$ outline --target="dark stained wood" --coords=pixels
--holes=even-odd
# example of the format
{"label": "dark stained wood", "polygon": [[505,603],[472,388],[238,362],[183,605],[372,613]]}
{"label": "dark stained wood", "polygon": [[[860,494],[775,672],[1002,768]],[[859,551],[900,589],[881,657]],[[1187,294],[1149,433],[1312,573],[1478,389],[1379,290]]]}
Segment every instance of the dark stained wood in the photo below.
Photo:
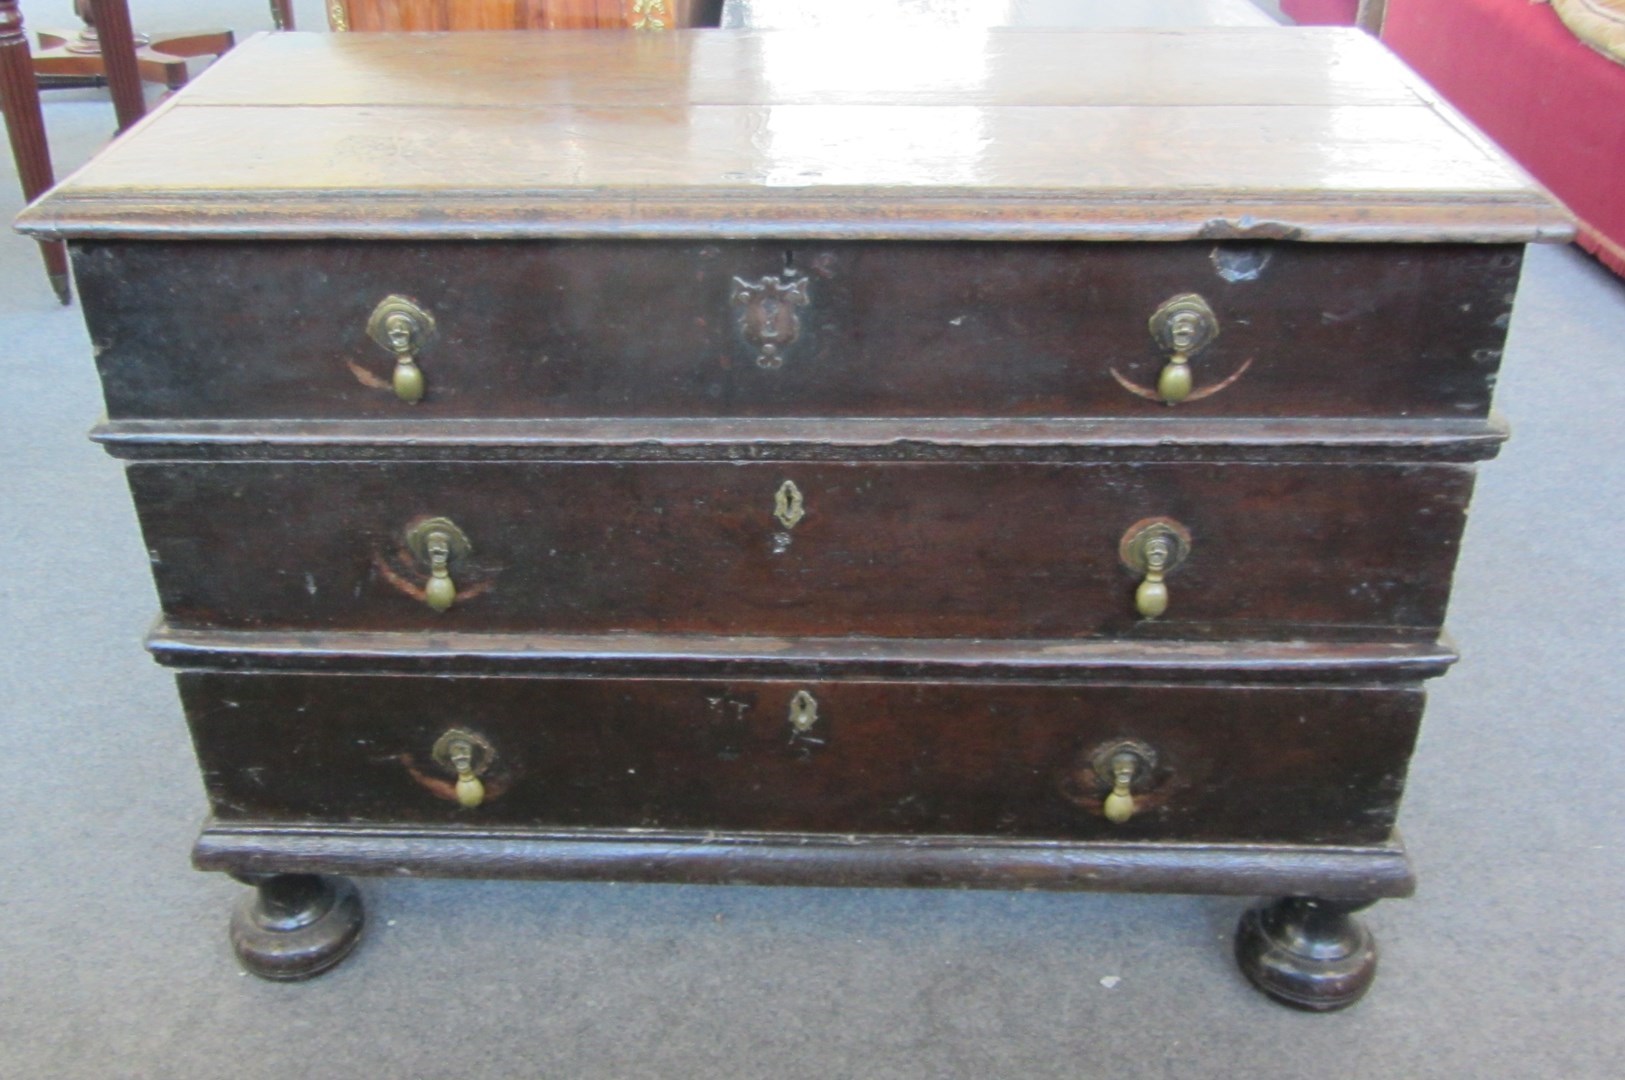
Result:
{"label": "dark stained wood", "polygon": [[297,981],[320,975],[346,958],[359,942],[364,922],[364,912],[358,892],[347,879],[304,874],[277,874],[269,875],[240,875],[257,888],[236,907],[230,926],[230,938],[235,954],[249,972],[274,981]]}
{"label": "dark stained wood", "polygon": [[[900,45],[923,59],[909,82],[931,88],[902,102],[882,86],[843,100],[827,70],[807,83],[804,45],[796,37],[720,30],[628,35],[609,31],[524,38],[578,37],[521,82],[551,81],[554,104],[511,98],[513,63],[492,61],[495,51],[549,46],[458,44],[467,34],[399,40],[371,35],[329,35],[330,65],[350,69],[350,79],[323,83],[314,102],[212,104],[183,94],[139,132],[113,146],[19,223],[45,237],[565,237],[670,238],[1253,239],[1518,242],[1571,236],[1571,222],[1531,180],[1446,109],[1364,34],[1275,28],[1179,34],[1125,31],[1084,47],[1117,52],[1117,62],[1092,66],[1070,51],[1080,34],[964,35],[953,49]],[[295,36],[282,33],[244,45],[202,85],[268,82],[300,87],[277,63]],[[645,90],[607,104],[574,96],[576,71],[600,87],[644,84]],[[740,104],[693,102],[688,88],[719,85]],[[1301,105],[1291,91],[1312,76],[1331,88]],[[1242,103],[1214,103],[1215,87],[1240,77]],[[1039,80],[1002,75],[1011,67],[1065,72]],[[788,81],[787,104],[751,90]],[[1374,78],[1388,83],[1377,102],[1362,93]],[[446,82],[458,85],[465,104],[447,104]],[[1167,70],[1196,72],[1168,90]],[[360,83],[356,104],[331,103]],[[1237,65],[1237,40],[1252,47]],[[304,111],[320,102],[320,124]]]}
{"label": "dark stained wood", "polygon": [[[235,872],[297,916],[315,912],[320,882],[271,875],[399,873],[648,881],[1212,891],[1288,898],[1242,927],[1239,958],[1266,991],[1319,1007],[1351,1001],[1372,968],[1333,963],[1353,906],[1413,887],[1393,823],[1429,679],[1456,658],[1440,631],[1476,463],[1507,435],[1490,408],[1524,242],[1567,237],[1568,219],[1534,183],[1364,34],[1246,28],[1205,33],[274,35],[252,40],[20,219],[33,235],[73,240],[110,417],[96,434],[128,467],[164,615],[148,645],[178,676],[214,813],[193,854],[198,866]],[[1168,356],[1147,325],[1159,304],[1194,291],[1218,314],[1219,339],[1191,357],[1196,393],[1174,409],[1146,398]],[[394,358],[366,337],[367,316],[391,293],[430,309],[440,337],[416,359],[428,392],[409,406],[388,385]],[[1124,531],[1162,516],[1192,543],[1161,619],[1139,618]],[[450,561],[456,602],[435,614],[407,530],[449,516],[473,543]],[[452,729],[495,752],[479,798],[432,749]],[[1134,814],[1109,824],[1102,776],[1123,739],[1134,741]],[[775,521],[776,494],[805,515]]]}
{"label": "dark stained wood", "polygon": [[1102,419],[872,418],[591,418],[556,420],[179,421],[127,420],[102,422],[92,433],[115,457],[136,460],[306,460],[313,461],[464,460],[673,461],[918,461],[1063,463],[1176,461],[1381,462],[1470,462],[1494,457],[1509,434],[1503,419],[1308,419],[1304,418],[1202,419],[1155,411],[1150,417]]}
{"label": "dark stained wood", "polygon": [[672,833],[458,828],[263,825],[210,822],[194,847],[193,862],[200,869],[611,881],[818,886],[882,886],[1033,889],[1267,895],[1304,894],[1359,900],[1412,895],[1415,876],[1399,841],[1356,847],[1327,845],[1025,842],[942,837],[836,837],[801,834]]}
{"label": "dark stained wood", "polygon": [[1253,984],[1276,1001],[1314,1013],[1344,1009],[1359,1000],[1369,989],[1376,974],[1377,950],[1371,932],[1351,913],[1367,905],[1369,901],[1336,901],[1317,896],[1290,896],[1245,912],[1238,925],[1235,948],[1238,965]]}
{"label": "dark stained wood", "polygon": [[281,31],[290,31],[295,29],[295,18],[293,10],[292,0],[269,0],[274,28]]}
{"label": "dark stained wood", "polygon": [[[32,73],[28,37],[17,0],[0,0],[0,111],[3,115],[10,145],[25,200],[32,201],[52,186],[54,179],[36,81]],[[70,303],[71,295],[67,250],[60,241],[42,240],[40,247],[52,287],[63,304]]]}
{"label": "dark stained wood", "polygon": [[109,89],[113,99],[120,132],[124,132],[147,114],[127,0],[88,0],[102,51],[102,59]]}
{"label": "dark stained wood", "polygon": [[[496,826],[746,830],[1111,840],[1188,840],[1371,844],[1389,836],[1422,704],[1420,691],[1271,688],[825,682],[722,683],[681,680],[553,680],[183,674],[179,679],[216,820]],[[1129,821],[1113,825],[1100,812],[1107,791],[1088,762],[1095,749],[1122,739],[1136,739],[1156,750],[1157,763]],[[465,810],[450,789],[457,776],[432,760],[431,747],[451,727],[472,730],[495,748],[483,805]],[[794,734],[788,720],[791,698],[806,690],[817,700],[817,720],[805,734]]]}
{"label": "dark stained wood", "polygon": [[[1487,414],[1521,262],[1518,248],[1494,245],[1090,244],[669,243],[329,244],[76,244],[76,270],[112,418],[354,418],[422,421],[463,417],[1112,416],[1170,419],[1201,417],[1482,417]],[[1219,322],[1219,338],[1191,359],[1198,395],[1231,384],[1173,409],[1124,387],[1154,388],[1168,356],[1148,331],[1149,317],[1169,298],[1192,291],[1206,298]],[[439,337],[418,359],[429,389],[416,405],[401,403],[387,384],[394,359],[365,333],[372,308],[392,293],[407,295],[435,317]],[[732,283],[785,275],[807,282],[797,337],[771,369],[742,332]]]}
{"label": "dark stained wood", "polygon": [[[476,630],[738,634],[1068,638],[1101,634],[1196,638],[1357,637],[1379,640],[1431,640],[1440,627],[1473,473],[1463,466],[1106,465],[1082,466],[855,464],[370,464],[131,465],[129,475],[165,613],[175,622],[193,627],[438,631]],[[1119,560],[1119,541],[1135,522],[1171,516],[1194,535],[1192,556],[1169,576],[1172,608],[1155,622],[1139,619],[1132,598],[1140,577]],[[435,613],[420,598],[428,573],[405,549],[404,535],[417,521],[447,516],[467,534],[474,552],[450,568],[462,598],[449,612]],[[804,494],[805,518],[788,530],[774,516],[775,494],[787,479]]]}

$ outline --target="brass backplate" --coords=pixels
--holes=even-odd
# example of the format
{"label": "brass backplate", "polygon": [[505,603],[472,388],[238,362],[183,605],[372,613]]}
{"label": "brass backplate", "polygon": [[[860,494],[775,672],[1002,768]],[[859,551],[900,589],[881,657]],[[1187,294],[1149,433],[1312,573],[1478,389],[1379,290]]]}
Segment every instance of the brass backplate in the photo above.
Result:
{"label": "brass backplate", "polygon": [[495,759],[496,753],[491,744],[484,737],[465,729],[453,728],[442,734],[436,742],[431,752],[433,760],[450,772],[458,772],[452,758],[459,744],[466,745],[470,750],[472,775],[479,776],[486,772]]}
{"label": "brass backplate", "polygon": [[1163,567],[1164,572],[1170,571],[1184,561],[1190,552],[1192,544],[1191,534],[1185,526],[1169,517],[1147,518],[1135,523],[1125,533],[1120,543],[1120,556],[1123,563],[1142,576],[1150,568],[1146,550],[1150,542],[1161,537],[1168,537],[1172,548]]}
{"label": "brass backplate", "polygon": [[1170,352],[1189,356],[1201,350],[1213,341],[1219,334],[1218,319],[1206,301],[1198,294],[1188,293],[1174,296],[1158,307],[1149,320],[1150,332],[1161,347]]}
{"label": "brass backplate", "polygon": [[391,315],[404,315],[413,323],[410,353],[415,354],[428,347],[436,335],[435,319],[430,314],[408,298],[393,293],[376,306],[368,320],[367,331],[370,338],[387,351],[397,354],[400,350],[390,340],[388,322]]}
{"label": "brass backplate", "polygon": [[1158,760],[1157,752],[1149,745],[1138,740],[1122,739],[1101,745],[1088,755],[1090,767],[1105,789],[1109,789],[1115,784],[1115,771],[1113,764],[1116,758],[1126,752],[1140,759],[1140,767],[1136,769],[1131,784],[1131,790],[1139,791],[1149,786],[1154,775]]}
{"label": "brass backplate", "polygon": [[419,521],[410,528],[405,537],[408,548],[421,563],[427,564],[431,561],[428,546],[429,539],[436,533],[445,534],[448,546],[449,561],[455,561],[465,557],[471,552],[471,544],[462,530],[447,518],[434,517]]}

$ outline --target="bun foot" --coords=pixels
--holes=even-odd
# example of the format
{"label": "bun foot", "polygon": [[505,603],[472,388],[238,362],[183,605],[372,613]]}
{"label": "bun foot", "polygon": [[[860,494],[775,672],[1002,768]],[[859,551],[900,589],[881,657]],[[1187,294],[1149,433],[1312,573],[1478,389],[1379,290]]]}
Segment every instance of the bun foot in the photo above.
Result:
{"label": "bun foot", "polygon": [[1343,902],[1306,898],[1286,898],[1250,909],[1239,921],[1235,945],[1237,965],[1260,991],[1280,1002],[1301,1009],[1319,1012],[1341,1009],[1353,1004],[1367,992],[1376,973],[1377,953],[1374,939],[1364,924],[1350,913],[1367,906],[1370,902]]}
{"label": "bun foot", "polygon": [[359,894],[349,879],[305,874],[277,874],[241,878],[256,889],[237,906],[230,923],[230,939],[237,957],[248,971],[263,978],[280,981],[302,980],[321,974],[342,961],[358,943],[365,917]]}

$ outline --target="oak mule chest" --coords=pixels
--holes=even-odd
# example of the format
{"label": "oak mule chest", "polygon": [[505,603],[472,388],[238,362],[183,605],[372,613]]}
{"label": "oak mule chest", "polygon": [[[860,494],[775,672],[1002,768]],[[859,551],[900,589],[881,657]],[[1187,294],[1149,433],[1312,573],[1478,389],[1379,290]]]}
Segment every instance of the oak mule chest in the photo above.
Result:
{"label": "oak mule chest", "polygon": [[363,924],[350,874],[1177,891],[1266,896],[1237,931],[1240,965],[1270,995],[1310,1009],[1348,1005],[1370,984],[1376,951],[1353,910],[1413,888],[1394,820],[1429,678],[1454,659],[1440,632],[1475,469],[1505,435],[1489,408],[1525,243],[1568,235],[1553,203],[1374,42],[1352,31],[1238,29],[1180,33],[918,33],[885,44],[886,65],[865,63],[841,34],[266,35],[248,42],[21,216],[24,231],[67,239],[106,396],[99,438],[126,466],[164,613],[148,647],[175,669],[212,809],[193,859],[256,886],[231,923],[237,955],[258,975],[303,978],[343,958]]}

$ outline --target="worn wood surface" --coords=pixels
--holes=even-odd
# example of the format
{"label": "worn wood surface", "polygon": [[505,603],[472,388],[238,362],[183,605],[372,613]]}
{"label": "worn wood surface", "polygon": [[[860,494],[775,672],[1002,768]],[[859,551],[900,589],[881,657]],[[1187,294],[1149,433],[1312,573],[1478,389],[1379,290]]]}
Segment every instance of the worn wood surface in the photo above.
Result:
{"label": "worn wood surface", "polygon": [[[1001,32],[809,44],[802,35],[728,30],[636,35],[601,32],[528,35],[526,45],[479,36],[267,35],[245,44],[140,130],[121,140],[21,219],[24,229],[51,236],[753,236],[1171,239],[1240,237],[1520,241],[1568,236],[1567,218],[1527,176],[1445,110],[1365,34],[1324,30],[1238,29],[1201,32]],[[317,80],[309,101],[287,66],[298,63],[343,73]],[[264,85],[288,87],[290,99],[266,105]]]}
{"label": "worn wood surface", "polygon": [[730,29],[844,30],[856,37],[871,31],[877,23],[891,30],[899,27],[986,28],[1174,28],[1254,26],[1264,27],[1277,25],[1258,6],[1246,0],[1157,0],[1125,3],[1121,0],[887,0],[883,4],[868,0],[724,0],[720,25]]}
{"label": "worn wood surface", "polygon": [[[599,632],[1058,638],[1111,634],[1209,638],[1332,637],[1414,640],[1437,635],[1473,478],[1470,467],[1163,464],[1076,466],[777,463],[460,464],[133,464],[129,475],[164,610],[177,623],[198,627]],[[1193,534],[1192,555],[1168,577],[1173,606],[1155,622],[1137,617],[1132,596],[1141,577],[1119,560],[1119,541],[1138,521],[1172,517]],[[420,598],[429,572],[406,549],[404,536],[415,522],[448,517],[465,532],[474,550],[450,568],[461,597],[450,611],[435,614]],[[801,490],[806,516],[789,529],[774,516],[776,493],[787,480]]]}
{"label": "worn wood surface", "polygon": [[369,460],[768,461],[933,461],[1067,463],[1151,461],[1404,462],[1470,462],[1493,457],[1509,434],[1505,422],[1495,414],[1487,419],[1196,419],[1155,412],[1150,417],[1105,419],[857,418],[681,418],[529,420],[252,420],[218,421],[137,420],[103,421],[92,433],[114,456],[136,460]]}
{"label": "worn wood surface", "polygon": [[1154,683],[1410,684],[1442,674],[1457,658],[1445,641],[1389,642],[1232,641],[1223,643],[1114,639],[1075,640],[879,638],[854,637],[788,638],[759,635],[577,635],[442,631],[414,634],[356,631],[229,631],[188,629],[160,621],[147,640],[158,663],[190,670],[269,671],[459,675],[515,675],[734,678],[855,678],[1030,681],[1048,679],[1077,684],[1135,680]]}
{"label": "worn wood surface", "polygon": [[[1483,417],[1488,411],[1521,262],[1517,247],[1475,245],[808,243],[685,243],[584,241],[519,243],[77,244],[74,264],[112,418],[256,418],[731,417],[796,416]],[[1151,335],[1147,322],[1162,303],[1184,292],[1203,295],[1219,321],[1218,339],[1190,359],[1197,391],[1176,409],[1150,399],[1169,354]],[[388,386],[394,358],[367,336],[368,316],[391,294],[405,294],[434,316],[439,337],[418,356],[428,390],[417,404],[403,404]],[[808,301],[794,312],[800,333],[771,368],[742,327],[738,282],[801,281]]]}
{"label": "worn wood surface", "polygon": [[[1421,692],[1400,690],[970,684],[482,679],[182,674],[179,681],[217,820],[744,830],[1129,840],[1142,839],[1376,843],[1389,834],[1422,704]],[[1155,766],[1136,790],[1134,817],[1116,826],[1101,816],[1100,803],[1109,790],[1089,764],[1093,752],[1124,739],[1140,740],[1156,753]],[[459,805],[452,789],[456,774],[432,760],[434,742],[450,728],[468,729],[488,741],[496,754],[482,778],[487,798],[472,811]],[[816,721],[799,734],[789,724],[790,701],[805,690],[817,701]]]}
{"label": "worn wood surface", "polygon": [[192,851],[199,869],[241,872],[304,872],[728,884],[1056,889],[1257,895],[1314,895],[1352,899],[1410,896],[1415,886],[1410,862],[1397,838],[1369,846],[1259,844],[1022,842],[991,839],[723,833],[611,833],[600,830],[541,830],[229,824],[210,822]]}

